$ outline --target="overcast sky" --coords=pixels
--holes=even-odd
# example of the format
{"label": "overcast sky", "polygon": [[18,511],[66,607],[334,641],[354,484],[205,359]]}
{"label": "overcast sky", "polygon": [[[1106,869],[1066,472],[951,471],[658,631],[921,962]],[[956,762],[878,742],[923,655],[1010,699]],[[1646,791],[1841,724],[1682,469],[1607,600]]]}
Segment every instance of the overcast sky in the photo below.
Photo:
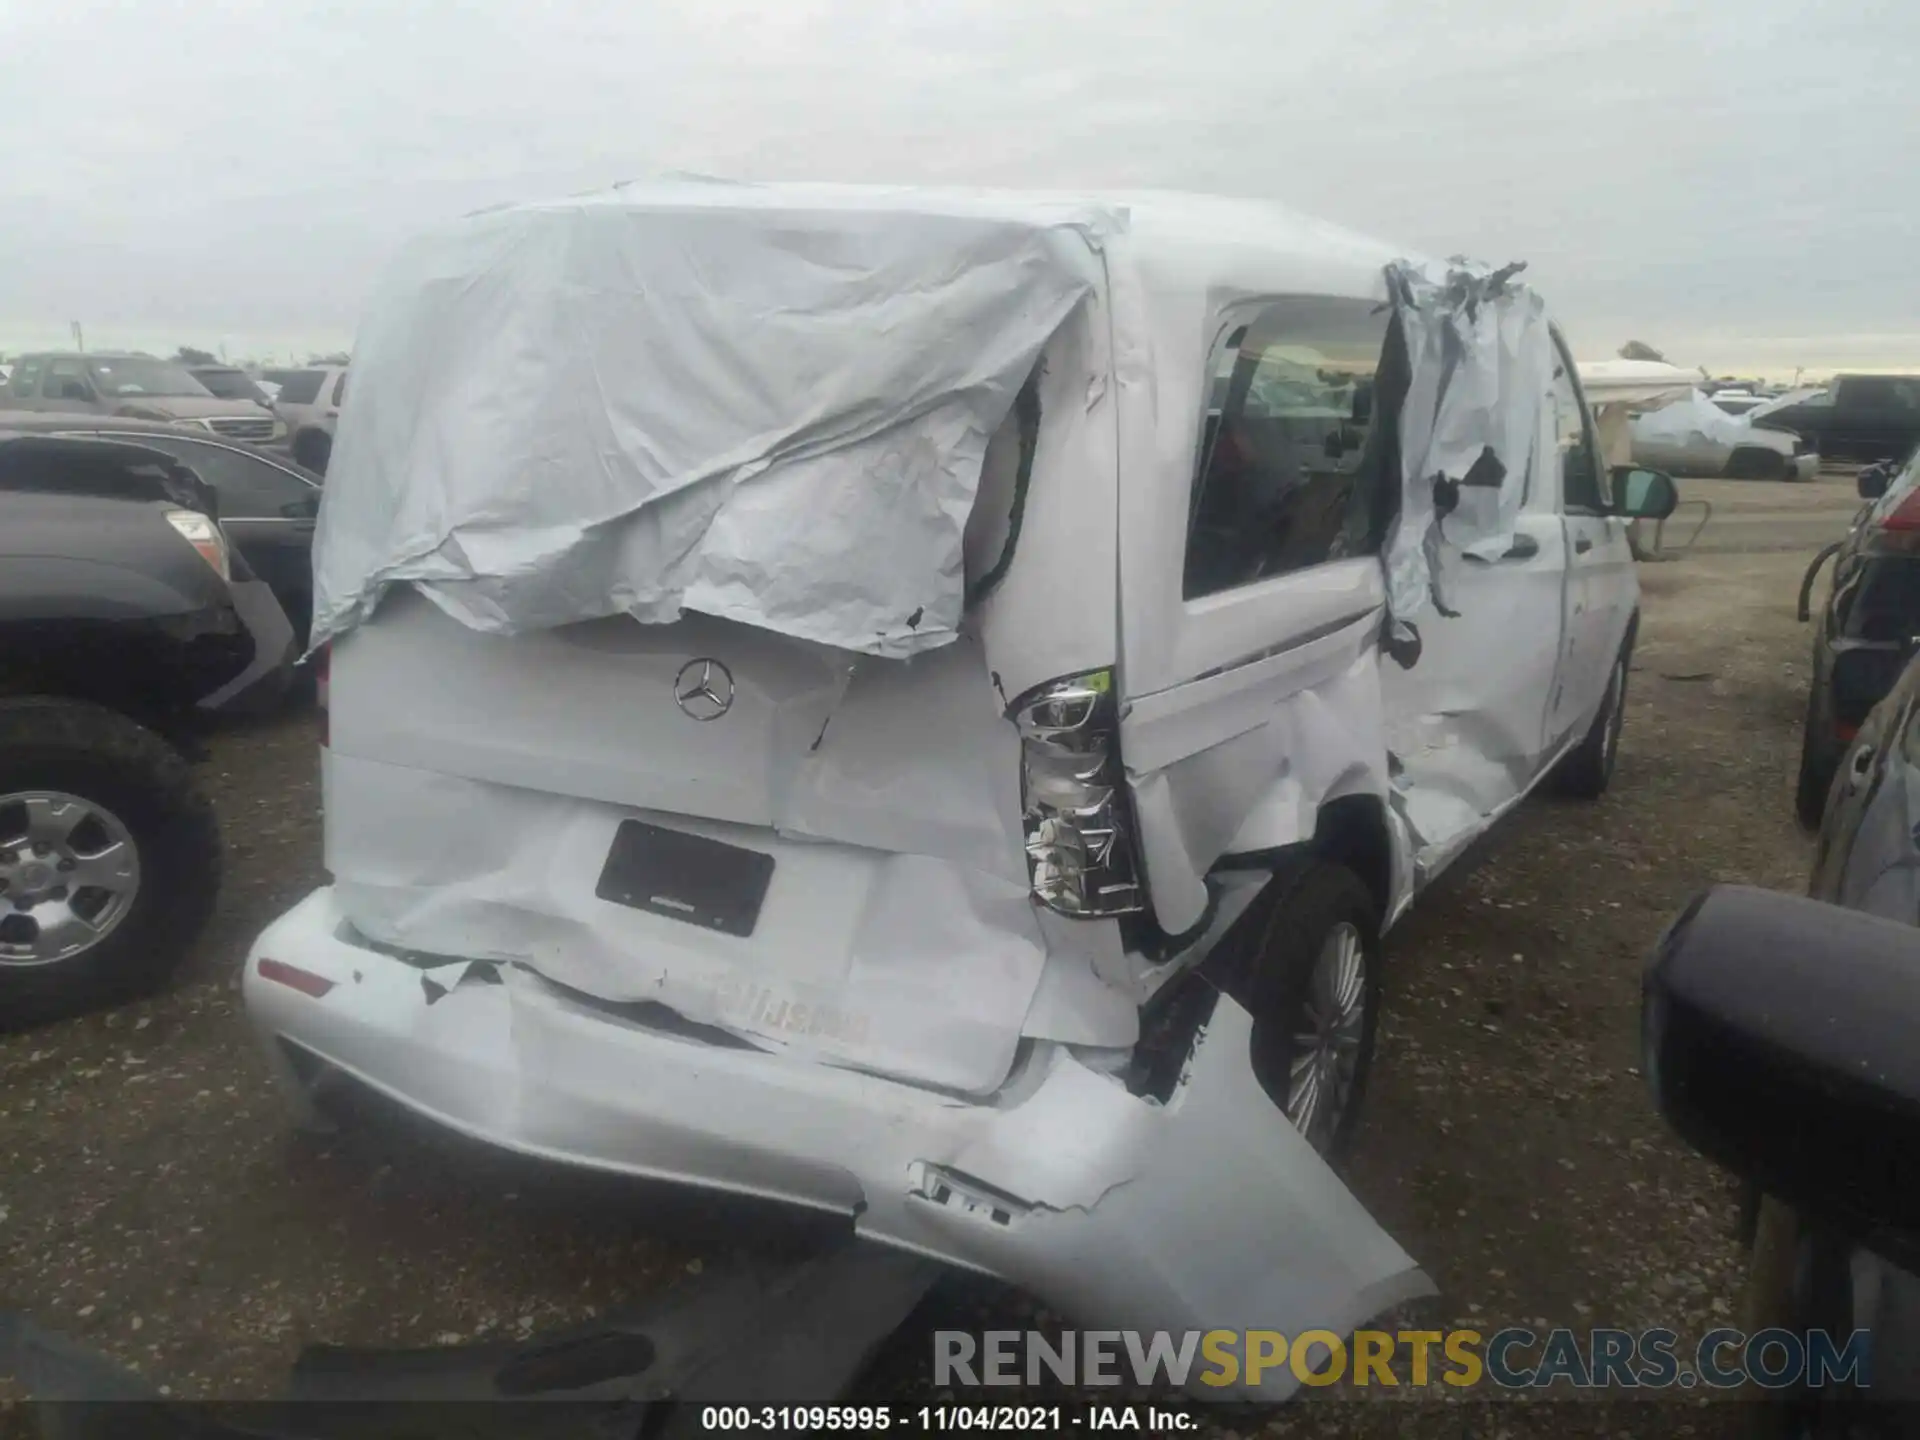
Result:
{"label": "overcast sky", "polygon": [[1603,356],[1632,336],[1714,369],[1920,363],[1920,5],[1910,0],[1446,0],[582,0],[546,6],[490,0],[271,0],[0,1],[0,350],[66,342],[69,320],[83,321],[89,345],[226,346],[234,356],[346,345],[371,277],[399,240],[424,226],[482,205],[580,190],[675,167],[740,177],[1179,187],[1269,197],[1425,251],[1524,260],[1581,355]]}

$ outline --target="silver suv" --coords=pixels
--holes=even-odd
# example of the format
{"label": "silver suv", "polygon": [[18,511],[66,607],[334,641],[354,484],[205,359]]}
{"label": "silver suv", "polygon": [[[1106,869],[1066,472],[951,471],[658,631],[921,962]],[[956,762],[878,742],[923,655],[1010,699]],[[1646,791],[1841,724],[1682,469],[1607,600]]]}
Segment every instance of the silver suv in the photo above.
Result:
{"label": "silver suv", "polygon": [[144,355],[105,353],[54,353],[23,356],[16,364],[1,398],[6,409],[142,419],[205,429],[229,439],[257,443],[274,442],[285,438],[286,425],[269,409],[254,399],[220,399],[181,364]]}
{"label": "silver suv", "polygon": [[347,369],[341,366],[319,366],[268,372],[267,378],[279,384],[273,407],[286,427],[293,458],[307,468],[324,475],[328,464],[339,413],[345,397]]}

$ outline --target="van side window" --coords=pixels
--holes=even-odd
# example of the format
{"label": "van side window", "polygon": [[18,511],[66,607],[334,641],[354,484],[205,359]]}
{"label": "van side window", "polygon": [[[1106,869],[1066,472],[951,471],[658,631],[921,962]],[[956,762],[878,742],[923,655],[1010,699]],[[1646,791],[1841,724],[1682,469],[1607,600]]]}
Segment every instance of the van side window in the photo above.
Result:
{"label": "van side window", "polygon": [[1209,366],[1206,415],[1190,508],[1183,595],[1196,598],[1378,549],[1398,488],[1397,410],[1404,387],[1404,357],[1397,363],[1398,385],[1381,368],[1392,318],[1389,307],[1365,301],[1301,296],[1267,305],[1223,336]]}
{"label": "van side window", "polygon": [[1605,513],[1596,444],[1576,387],[1571,366],[1557,342],[1554,351],[1554,374],[1550,396],[1555,430],[1556,452],[1561,471],[1561,508],[1566,511],[1599,514]]}

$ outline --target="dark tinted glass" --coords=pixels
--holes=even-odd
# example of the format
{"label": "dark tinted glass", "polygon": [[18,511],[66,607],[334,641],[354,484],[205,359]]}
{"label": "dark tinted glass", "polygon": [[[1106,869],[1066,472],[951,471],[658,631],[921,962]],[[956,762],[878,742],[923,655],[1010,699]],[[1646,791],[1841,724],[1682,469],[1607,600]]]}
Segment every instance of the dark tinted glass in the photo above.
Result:
{"label": "dark tinted glass", "polygon": [[1555,371],[1551,392],[1556,444],[1561,472],[1563,509],[1582,512],[1599,512],[1605,509],[1595,441],[1580,402],[1572,369],[1557,346],[1554,357]]}
{"label": "dark tinted glass", "polygon": [[237,370],[203,370],[195,372],[196,378],[218,398],[249,400],[264,398],[244,372]]}
{"label": "dark tinted glass", "polygon": [[1271,304],[1224,338],[1206,378],[1209,403],[1191,506],[1184,593],[1192,599],[1376,549],[1399,458],[1392,419],[1398,403],[1375,405],[1375,383],[1390,389],[1381,371],[1391,312],[1368,302],[1305,296]]}
{"label": "dark tinted glass", "polygon": [[326,373],[318,370],[291,372],[281,383],[282,387],[277,398],[280,402],[298,405],[314,404]]}
{"label": "dark tinted glass", "polygon": [[1920,558],[1901,556],[1866,557],[1844,606],[1843,632],[1852,639],[1904,642],[1920,636]]}
{"label": "dark tinted glass", "polygon": [[141,446],[165,451],[186,463],[219,494],[221,519],[252,518],[299,518],[295,511],[302,505],[311,505],[318,493],[315,487],[257,456],[193,439],[143,435],[137,441]]}

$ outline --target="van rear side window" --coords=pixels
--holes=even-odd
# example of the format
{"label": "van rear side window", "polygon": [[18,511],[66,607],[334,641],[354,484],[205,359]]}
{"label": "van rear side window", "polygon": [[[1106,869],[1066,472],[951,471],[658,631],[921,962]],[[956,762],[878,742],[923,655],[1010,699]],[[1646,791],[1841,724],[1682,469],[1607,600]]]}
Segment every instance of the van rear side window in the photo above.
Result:
{"label": "van rear side window", "polygon": [[303,405],[315,403],[327,372],[320,370],[306,370],[291,373],[283,383],[277,400],[288,404]]}
{"label": "van rear side window", "polygon": [[1376,302],[1299,296],[1267,305],[1223,336],[1210,365],[1208,405],[1191,501],[1184,592],[1190,600],[1335,560],[1378,551],[1397,491],[1397,411],[1405,386],[1405,357],[1389,308]]}

